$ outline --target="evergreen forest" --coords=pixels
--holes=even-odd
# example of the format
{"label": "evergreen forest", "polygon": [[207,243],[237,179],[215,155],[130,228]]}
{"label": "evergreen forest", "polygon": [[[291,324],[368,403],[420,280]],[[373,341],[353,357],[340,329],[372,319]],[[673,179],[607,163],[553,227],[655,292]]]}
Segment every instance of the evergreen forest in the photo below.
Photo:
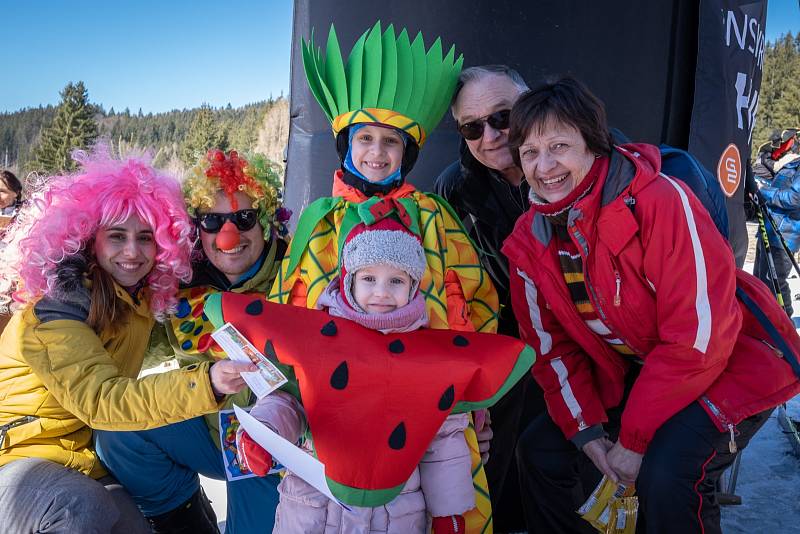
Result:
{"label": "evergreen forest", "polygon": [[70,83],[61,92],[61,101],[58,105],[41,106],[8,113],[0,113],[0,168],[7,168],[23,176],[33,172],[41,174],[72,170],[73,166],[68,154],[75,148],[86,148],[99,139],[105,139],[115,150],[152,149],[155,154],[155,164],[179,172],[189,166],[210,147],[263,153],[272,161],[283,167],[284,152],[288,138],[288,101],[283,96],[234,108],[230,104],[220,109],[205,105],[198,108],[178,110],[158,114],[109,109],[91,102],[88,91],[82,82]]}
{"label": "evergreen forest", "polygon": [[[32,173],[48,173],[71,170],[72,164],[69,155],[72,149],[89,147],[96,139],[106,139],[117,150],[152,148],[155,152],[155,164],[180,173],[210,147],[260,152],[282,167],[288,135],[289,110],[287,100],[283,96],[234,108],[229,104],[221,109],[205,105],[198,108],[178,110],[156,114],[104,108],[101,104],[92,103],[87,89],[82,82],[70,83],[61,92],[61,102],[56,106],[49,105],[12,112],[0,113],[0,168],[7,168],[23,176]],[[800,126],[800,33],[794,36],[790,33],[766,45],[762,81],[752,145],[756,148],[769,139],[773,131]]]}

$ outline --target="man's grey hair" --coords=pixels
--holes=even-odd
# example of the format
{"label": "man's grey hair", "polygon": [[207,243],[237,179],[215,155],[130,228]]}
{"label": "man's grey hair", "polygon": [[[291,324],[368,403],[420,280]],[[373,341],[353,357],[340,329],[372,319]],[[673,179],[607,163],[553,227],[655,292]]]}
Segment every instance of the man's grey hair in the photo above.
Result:
{"label": "man's grey hair", "polygon": [[530,88],[518,71],[506,65],[498,64],[475,66],[463,70],[460,74],[451,101],[451,107],[454,106],[457,99],[461,91],[466,84],[471,82],[480,80],[490,76],[507,76],[522,93]]}

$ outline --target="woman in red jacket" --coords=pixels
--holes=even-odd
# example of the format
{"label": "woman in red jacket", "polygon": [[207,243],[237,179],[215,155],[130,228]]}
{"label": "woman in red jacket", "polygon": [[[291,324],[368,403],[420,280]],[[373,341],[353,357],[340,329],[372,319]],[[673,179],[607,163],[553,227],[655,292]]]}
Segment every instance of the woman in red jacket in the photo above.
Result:
{"label": "woman in red jacket", "polygon": [[719,512],[713,484],[778,405],[800,392],[800,381],[753,316],[736,300],[737,283],[761,308],[798,355],[800,338],[767,289],[750,275],[736,269],[730,248],[699,201],[684,183],[660,173],[660,149],[644,144],[614,146],[608,131],[603,104],[578,82],[568,77],[524,94],[512,109],[509,148],[531,187],[531,206],[503,247],[512,275],[512,301],[523,339],[538,351],[533,374],[544,390],[549,412],[533,422],[520,440],[517,452],[521,467],[533,475],[527,491],[528,526],[550,532],[594,531],[575,512],[595,486],[582,486],[577,467],[586,456],[599,472],[616,481],[637,486],[640,532],[719,532]]}

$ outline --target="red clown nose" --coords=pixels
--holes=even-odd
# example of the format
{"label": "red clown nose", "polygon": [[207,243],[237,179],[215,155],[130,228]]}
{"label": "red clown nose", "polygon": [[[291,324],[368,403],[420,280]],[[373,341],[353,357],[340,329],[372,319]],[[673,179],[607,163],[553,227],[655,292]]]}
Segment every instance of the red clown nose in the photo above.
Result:
{"label": "red clown nose", "polygon": [[215,242],[218,249],[223,250],[230,250],[234,248],[238,245],[240,240],[238,231],[235,225],[230,221],[226,221],[217,235]]}

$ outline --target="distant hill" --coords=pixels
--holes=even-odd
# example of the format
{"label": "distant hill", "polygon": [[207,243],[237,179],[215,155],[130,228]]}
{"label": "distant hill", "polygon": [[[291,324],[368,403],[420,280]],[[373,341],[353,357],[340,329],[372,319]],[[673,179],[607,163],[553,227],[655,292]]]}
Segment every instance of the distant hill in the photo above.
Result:
{"label": "distant hill", "polygon": [[[180,171],[183,166],[178,157],[181,145],[195,117],[201,108],[187,109],[154,114],[132,113],[127,109],[120,112],[113,109],[107,111],[95,104],[95,118],[101,138],[108,139],[112,144],[154,149],[157,154],[155,164]],[[264,153],[271,160],[283,166],[284,154],[288,139],[289,119],[289,108],[287,98],[258,102],[239,107],[210,108],[219,127],[225,132],[229,148],[244,151],[256,151]],[[53,120],[56,107],[52,106],[31,108],[9,113],[0,113],[0,166],[21,174],[30,158],[33,147],[37,144],[42,128]]]}

